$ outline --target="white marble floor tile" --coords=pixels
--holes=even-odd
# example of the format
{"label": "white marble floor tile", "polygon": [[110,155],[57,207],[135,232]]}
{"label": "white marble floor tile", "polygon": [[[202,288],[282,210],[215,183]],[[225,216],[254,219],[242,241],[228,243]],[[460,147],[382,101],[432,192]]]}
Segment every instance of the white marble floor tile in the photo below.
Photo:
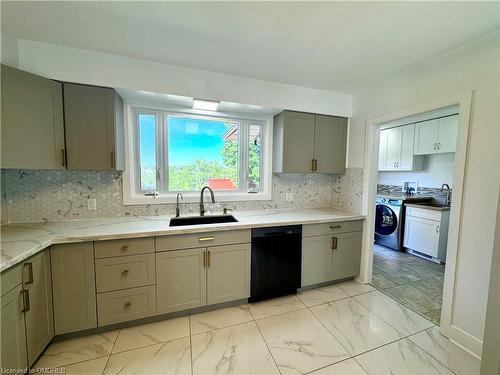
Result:
{"label": "white marble floor tile", "polygon": [[318,306],[311,308],[312,313],[319,319],[352,355],[356,355],[378,347],[399,339],[403,336],[372,312],[355,300],[350,298]]}
{"label": "white marble floor tile", "polygon": [[192,336],[191,343],[192,347],[193,375],[218,374],[232,374],[236,375],[251,374],[280,374],[265,343],[254,321],[246,323],[225,328],[214,330],[204,333]]}
{"label": "white marble floor tile", "polygon": [[341,289],[336,286],[332,285],[332,286],[323,287],[304,291],[297,294],[298,298],[308,307],[330,302],[349,297],[349,295]]}
{"label": "white marble floor tile", "polygon": [[192,315],[190,317],[190,322],[191,334],[194,335],[200,333],[207,332],[211,330],[226,327],[251,321],[253,321],[253,317],[249,309],[249,305],[239,305],[241,306],[232,307],[210,311]]}
{"label": "white marble floor tile", "polygon": [[361,284],[354,280],[349,280],[351,281],[347,281],[336,284],[338,287],[351,296],[355,296],[360,294],[365,293],[376,290],[375,288],[368,284]]}
{"label": "white marble floor tile", "polygon": [[146,346],[160,343],[180,338],[189,336],[189,317],[180,317],[182,318],[170,319],[121,329],[113,349],[113,353],[116,353],[128,350],[135,349]]}
{"label": "white marble floor tile", "polygon": [[392,375],[396,374],[407,375],[453,375],[452,372],[408,339],[403,339],[390,344],[376,349],[356,357],[356,359],[367,372],[370,375]]}
{"label": "white marble floor tile", "polygon": [[450,369],[458,375],[475,375],[480,373],[480,361],[476,358],[450,341],[439,333],[439,328],[437,327],[432,328],[409,337],[409,339]]}
{"label": "white marble floor tile", "polygon": [[112,349],[118,334],[118,330],[112,331],[94,335],[81,337],[53,343],[49,346],[40,359],[36,362],[36,367],[58,367],[75,363],[89,360],[109,355]]}
{"label": "white marble floor tile", "polygon": [[404,335],[410,335],[428,328],[434,326],[434,324],[388,296],[378,291],[367,293],[353,297],[358,301],[381,318],[387,323]]}
{"label": "white marble floor tile", "polygon": [[323,368],[310,373],[310,375],[368,375],[359,364],[353,359],[348,359],[341,362]]}
{"label": "white marble floor tile", "polygon": [[340,361],[348,358],[349,354],[341,345],[315,317],[309,310],[299,310],[292,312],[278,315],[266,319],[258,320],[257,323],[265,339],[282,374],[303,374]]}
{"label": "white marble floor tile", "polygon": [[273,299],[255,303],[250,304],[249,307],[252,314],[255,319],[260,319],[272,316],[283,313],[294,311],[305,308],[305,305],[294,295],[292,295]]}
{"label": "white marble floor tile", "polygon": [[104,374],[108,375],[115,374],[125,375],[136,374],[175,375],[191,375],[191,363],[190,338],[188,337],[140,348],[111,355],[105,369]]}
{"label": "white marble floor tile", "polygon": [[101,375],[106,365],[108,360],[108,356],[102,357],[97,359],[81,362],[75,364],[64,366],[65,371],[64,374],[67,375]]}

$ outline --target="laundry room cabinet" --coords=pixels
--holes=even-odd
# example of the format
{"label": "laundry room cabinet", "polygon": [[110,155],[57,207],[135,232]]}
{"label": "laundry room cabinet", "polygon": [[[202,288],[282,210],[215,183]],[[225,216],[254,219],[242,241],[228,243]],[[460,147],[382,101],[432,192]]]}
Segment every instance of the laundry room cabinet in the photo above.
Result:
{"label": "laundry room cabinet", "polygon": [[414,139],[415,125],[413,124],[380,130],[379,153],[379,171],[411,171],[423,169],[423,158],[414,155]]}
{"label": "laundry room cabinet", "polygon": [[414,155],[423,155],[445,153],[455,152],[458,132],[458,115],[449,116],[422,122],[415,124],[415,146]]}

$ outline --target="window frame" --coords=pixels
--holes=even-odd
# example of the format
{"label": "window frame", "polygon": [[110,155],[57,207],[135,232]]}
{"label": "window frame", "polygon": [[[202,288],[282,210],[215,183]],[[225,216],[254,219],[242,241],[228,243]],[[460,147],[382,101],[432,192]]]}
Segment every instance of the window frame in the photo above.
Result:
{"label": "window frame", "polygon": [[[239,158],[239,190],[215,190],[216,202],[223,202],[271,200],[272,178],[272,117],[205,111],[190,109],[154,106],[126,103],[124,108],[125,114],[125,146],[126,168],[122,176],[124,205],[158,204],[175,203],[177,191],[167,191],[168,187],[167,177],[168,173],[168,136],[167,123],[168,116],[196,118],[207,120],[233,120],[241,123],[238,130]],[[141,190],[141,175],[139,151],[140,145],[138,120],[140,114],[154,115],[156,120],[156,174],[157,178],[156,195],[146,195],[147,190]],[[257,192],[248,192],[248,167],[249,129],[253,122],[261,127],[261,145],[262,149],[259,188]],[[198,202],[200,191],[181,191],[184,197],[183,202]]]}

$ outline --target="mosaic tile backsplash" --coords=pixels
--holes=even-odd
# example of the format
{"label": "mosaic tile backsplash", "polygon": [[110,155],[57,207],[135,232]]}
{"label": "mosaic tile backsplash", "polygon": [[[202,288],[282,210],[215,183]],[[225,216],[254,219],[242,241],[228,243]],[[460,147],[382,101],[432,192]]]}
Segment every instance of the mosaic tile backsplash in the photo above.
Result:
{"label": "mosaic tile backsplash", "polygon": [[[58,171],[36,170],[1,170],[2,223],[31,222],[123,216],[173,215],[175,211],[175,204],[124,206],[122,196],[122,178],[120,173],[105,171]],[[362,168],[348,168],[345,175],[285,173],[272,175],[272,201],[224,202],[229,207],[241,210],[252,210],[286,208],[312,208],[333,207],[358,213],[361,209],[362,183]],[[199,208],[198,203],[186,203],[181,206],[182,213],[196,213]],[[88,198],[97,198],[97,210],[87,210],[87,202]],[[285,194],[290,192],[294,194],[293,202],[285,202]]]}
{"label": "mosaic tile backsplash", "polygon": [[[418,187],[418,192],[414,195],[419,196],[431,196],[438,201],[442,203],[446,203],[446,191],[441,191],[441,189],[437,188],[422,187]],[[377,184],[377,193],[382,194],[395,194],[397,195],[402,194],[403,185],[395,185]],[[449,198],[451,200],[452,193],[452,189],[450,189]]]}

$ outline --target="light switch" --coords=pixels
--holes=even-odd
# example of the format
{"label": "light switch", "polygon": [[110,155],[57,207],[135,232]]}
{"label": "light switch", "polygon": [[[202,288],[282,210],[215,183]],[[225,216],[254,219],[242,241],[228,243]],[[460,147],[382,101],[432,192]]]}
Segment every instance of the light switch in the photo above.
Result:
{"label": "light switch", "polygon": [[87,202],[88,210],[96,210],[96,199],[94,198],[90,199],[88,199]]}

